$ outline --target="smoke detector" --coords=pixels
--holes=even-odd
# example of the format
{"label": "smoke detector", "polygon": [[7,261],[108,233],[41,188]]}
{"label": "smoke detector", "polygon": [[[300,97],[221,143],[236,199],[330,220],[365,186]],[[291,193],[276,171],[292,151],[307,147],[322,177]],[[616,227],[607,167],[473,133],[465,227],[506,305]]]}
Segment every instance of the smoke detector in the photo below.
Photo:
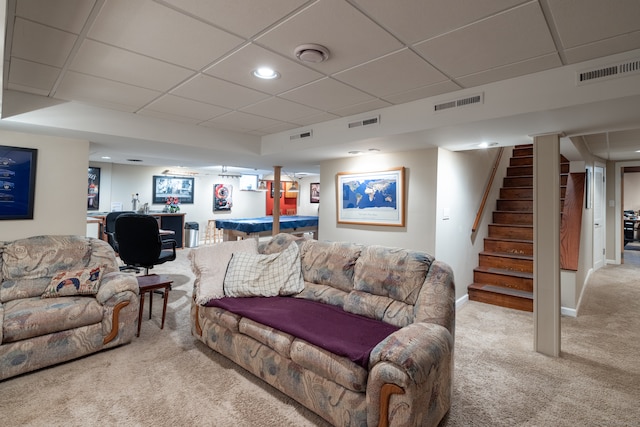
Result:
{"label": "smoke detector", "polygon": [[316,44],[304,44],[297,47],[294,51],[296,56],[301,62],[314,63],[319,63],[324,61],[329,58],[329,51],[326,47]]}

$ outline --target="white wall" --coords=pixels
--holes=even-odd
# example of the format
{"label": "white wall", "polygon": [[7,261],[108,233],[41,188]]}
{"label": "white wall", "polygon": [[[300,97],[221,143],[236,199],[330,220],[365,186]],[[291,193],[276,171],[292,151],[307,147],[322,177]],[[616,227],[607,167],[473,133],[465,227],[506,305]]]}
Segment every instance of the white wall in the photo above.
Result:
{"label": "white wall", "polygon": [[628,173],[624,173],[623,200],[623,204],[624,202],[623,210],[632,210],[636,211],[640,210],[640,173]]}
{"label": "white wall", "polygon": [[[365,244],[374,244],[422,250],[435,255],[436,171],[438,149],[432,149],[385,154],[380,154],[327,161],[321,163],[321,198],[319,220],[319,238],[322,240],[355,242]],[[346,224],[337,224],[336,197],[336,174],[340,172],[360,172],[392,169],[390,168],[405,166],[406,227],[386,226],[373,226]]]}
{"label": "white wall", "polygon": [[476,232],[472,234],[472,228],[497,155],[497,149],[454,152],[438,149],[436,241],[436,258],[447,263],[454,269],[456,287],[456,300],[467,295],[467,286],[473,283],[473,270],[479,263],[478,255],[484,248],[484,238],[488,233],[488,224],[492,222],[492,214],[496,207],[495,201],[498,197],[499,193],[511,155],[511,148],[506,147],[495,176],[480,223]]}
{"label": "white wall", "polygon": [[84,235],[86,231],[86,214],[84,207],[87,203],[87,172],[89,143],[86,141],[12,132],[0,130],[0,138],[2,145],[37,149],[36,185],[33,220],[0,220],[0,240],[12,240],[36,235],[53,234],[69,234]]}

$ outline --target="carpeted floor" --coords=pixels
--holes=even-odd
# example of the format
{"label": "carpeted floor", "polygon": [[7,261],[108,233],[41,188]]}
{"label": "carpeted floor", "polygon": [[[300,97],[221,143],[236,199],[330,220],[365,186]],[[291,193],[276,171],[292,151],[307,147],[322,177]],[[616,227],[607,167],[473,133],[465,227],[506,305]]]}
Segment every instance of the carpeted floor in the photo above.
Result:
{"label": "carpeted floor", "polygon": [[[578,317],[562,319],[562,358],[552,358],[533,352],[533,323],[531,314],[472,302],[466,304],[457,312],[453,408],[441,426],[640,426],[640,277],[638,269],[628,265],[606,267],[593,274]],[[189,267],[187,249],[179,252],[179,260],[156,267],[152,272],[167,274],[174,280],[164,330],[160,330],[161,298],[155,295],[153,319],[149,320],[146,304],[141,336],[128,345],[0,382],[0,419],[3,426],[318,426],[328,426],[323,420],[194,339],[190,334],[189,308],[193,276]]]}

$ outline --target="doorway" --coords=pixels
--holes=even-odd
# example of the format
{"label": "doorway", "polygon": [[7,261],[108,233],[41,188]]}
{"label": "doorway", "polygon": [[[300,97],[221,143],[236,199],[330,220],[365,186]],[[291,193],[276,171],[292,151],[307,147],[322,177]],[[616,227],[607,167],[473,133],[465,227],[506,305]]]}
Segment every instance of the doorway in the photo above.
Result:
{"label": "doorway", "polygon": [[594,166],[593,185],[593,248],[594,252],[593,257],[593,267],[594,271],[604,266],[606,261],[605,246],[605,198],[604,175],[604,167],[596,165]]}

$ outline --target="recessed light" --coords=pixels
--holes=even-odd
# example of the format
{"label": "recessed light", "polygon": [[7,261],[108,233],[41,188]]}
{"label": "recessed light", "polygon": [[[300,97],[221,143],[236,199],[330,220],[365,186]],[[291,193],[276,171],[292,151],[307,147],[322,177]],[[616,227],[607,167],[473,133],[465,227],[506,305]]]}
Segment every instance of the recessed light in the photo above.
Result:
{"label": "recessed light", "polygon": [[483,142],[477,145],[479,146],[477,147],[482,148],[486,148],[496,146],[499,144],[496,142]]}
{"label": "recessed light", "polygon": [[110,156],[102,156],[101,159],[108,160],[112,159],[111,158]]}
{"label": "recessed light", "polygon": [[132,162],[143,162],[143,160],[139,159],[127,159],[127,161]]}
{"label": "recessed light", "polygon": [[380,150],[376,148],[369,148],[368,151],[373,153],[374,152],[379,152]]}
{"label": "recessed light", "polygon": [[354,150],[350,151],[349,150],[348,154],[353,155],[357,155],[362,154],[362,151]]}
{"label": "recessed light", "polygon": [[260,67],[255,70],[252,73],[254,76],[263,79],[276,79],[280,77],[279,73],[273,69],[269,67]]}

